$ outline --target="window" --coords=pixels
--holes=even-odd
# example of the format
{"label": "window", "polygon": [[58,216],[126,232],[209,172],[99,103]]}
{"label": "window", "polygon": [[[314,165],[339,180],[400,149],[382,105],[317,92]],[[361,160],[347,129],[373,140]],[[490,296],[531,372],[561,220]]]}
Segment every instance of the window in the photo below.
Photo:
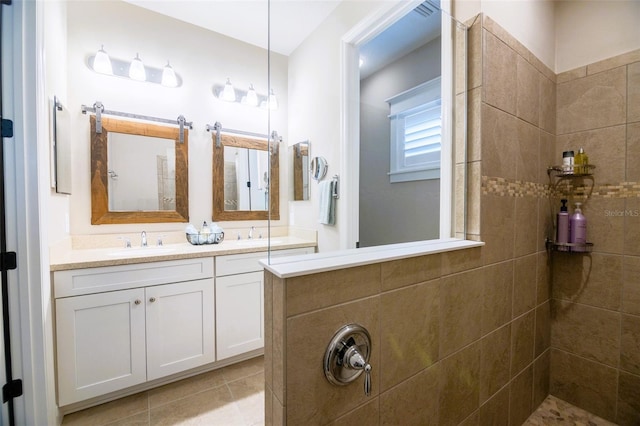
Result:
{"label": "window", "polygon": [[386,100],[391,108],[389,117],[391,130],[390,139],[390,170],[389,174],[391,183],[430,179],[436,179],[440,177],[440,169],[442,130],[441,95],[440,76]]}

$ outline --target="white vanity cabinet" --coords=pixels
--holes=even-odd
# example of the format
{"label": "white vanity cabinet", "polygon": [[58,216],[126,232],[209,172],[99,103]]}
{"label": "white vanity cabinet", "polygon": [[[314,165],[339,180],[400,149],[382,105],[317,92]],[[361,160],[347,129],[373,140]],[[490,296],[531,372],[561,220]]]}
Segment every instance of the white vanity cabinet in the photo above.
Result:
{"label": "white vanity cabinet", "polygon": [[58,394],[58,404],[62,406],[122,389],[215,361],[214,340],[214,295],[213,258],[193,259],[73,270],[54,272],[54,290],[55,294]]}
{"label": "white vanity cabinet", "polygon": [[[259,252],[220,256],[215,257],[216,271],[216,355],[218,360],[227,358],[264,347],[264,275],[263,268],[258,261],[267,257],[267,252]],[[300,248],[271,251],[271,258],[278,257],[314,253],[314,248]]]}

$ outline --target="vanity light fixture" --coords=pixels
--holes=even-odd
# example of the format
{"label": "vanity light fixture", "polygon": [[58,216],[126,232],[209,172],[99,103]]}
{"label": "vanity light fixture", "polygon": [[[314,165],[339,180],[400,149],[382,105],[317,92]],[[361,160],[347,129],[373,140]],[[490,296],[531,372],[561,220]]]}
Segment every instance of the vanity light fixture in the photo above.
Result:
{"label": "vanity light fixture", "polygon": [[241,103],[245,105],[254,106],[258,106],[259,103],[258,96],[252,84],[250,84],[249,88],[246,95],[242,97]]}
{"label": "vanity light fixture", "polygon": [[93,64],[93,69],[94,71],[102,74],[113,75],[113,71],[111,61],[108,54],[104,49],[104,47],[102,44],[101,47],[97,52],[94,59]]}
{"label": "vanity light fixture", "polygon": [[177,87],[178,83],[177,80],[176,75],[173,69],[170,65],[169,61],[167,61],[167,63],[163,70],[161,83],[163,86],[170,87]]}
{"label": "vanity light fixture", "polygon": [[274,94],[274,90],[272,89],[271,88],[270,93],[268,99],[268,105],[267,105],[269,110],[277,110],[278,108],[278,103],[276,95]]}
{"label": "vanity light fixture", "polygon": [[98,73],[120,77],[137,81],[154,83],[171,88],[179,87],[182,83],[181,77],[177,74],[168,61],[164,68],[158,68],[144,65],[137,52],[133,61],[110,58],[102,45],[95,55],[92,55],[87,58],[87,64],[90,69]]}
{"label": "vanity light fixture", "polygon": [[234,88],[230,81],[230,78],[227,78],[227,80],[225,84],[221,94],[220,95],[220,99],[227,102],[235,102],[237,98],[236,97],[235,89]]}
{"label": "vanity light fixture", "polygon": [[129,69],[129,77],[134,80],[139,81],[146,81],[146,73],[144,65],[142,61],[139,57],[138,53],[136,53],[136,57],[132,60]]}

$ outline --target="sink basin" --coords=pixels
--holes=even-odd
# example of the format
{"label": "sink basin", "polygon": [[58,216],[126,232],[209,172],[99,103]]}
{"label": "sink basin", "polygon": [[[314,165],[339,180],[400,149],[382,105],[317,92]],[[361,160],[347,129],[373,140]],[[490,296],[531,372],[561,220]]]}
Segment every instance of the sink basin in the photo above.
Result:
{"label": "sink basin", "polygon": [[164,254],[170,253],[176,250],[175,248],[161,247],[138,247],[134,248],[128,248],[122,249],[108,253],[108,255],[113,256],[148,256]]}
{"label": "sink basin", "polygon": [[[236,240],[236,243],[240,245],[255,246],[265,246],[269,244],[269,239],[265,238],[261,239],[252,239]],[[272,245],[282,243],[282,240],[275,239],[271,239],[270,242]]]}

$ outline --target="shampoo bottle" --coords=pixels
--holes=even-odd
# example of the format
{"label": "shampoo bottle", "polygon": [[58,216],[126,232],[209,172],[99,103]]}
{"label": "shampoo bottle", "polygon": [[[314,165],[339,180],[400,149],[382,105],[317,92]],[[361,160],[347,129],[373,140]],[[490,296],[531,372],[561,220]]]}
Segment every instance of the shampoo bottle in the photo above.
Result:
{"label": "shampoo bottle", "polygon": [[570,219],[570,242],[578,244],[578,246],[572,247],[572,251],[578,252],[582,252],[586,251],[586,246],[583,245],[586,244],[587,221],[581,210],[581,203],[575,203],[575,209],[573,214]]}
{"label": "shampoo bottle", "polygon": [[[569,242],[570,231],[569,230],[570,222],[569,218],[568,209],[566,205],[567,201],[566,199],[561,199],[562,205],[557,215],[557,228],[556,226],[557,233],[556,238],[556,242],[560,244],[565,244]],[[564,246],[560,245],[558,248],[559,251],[568,251],[568,246]]]}

